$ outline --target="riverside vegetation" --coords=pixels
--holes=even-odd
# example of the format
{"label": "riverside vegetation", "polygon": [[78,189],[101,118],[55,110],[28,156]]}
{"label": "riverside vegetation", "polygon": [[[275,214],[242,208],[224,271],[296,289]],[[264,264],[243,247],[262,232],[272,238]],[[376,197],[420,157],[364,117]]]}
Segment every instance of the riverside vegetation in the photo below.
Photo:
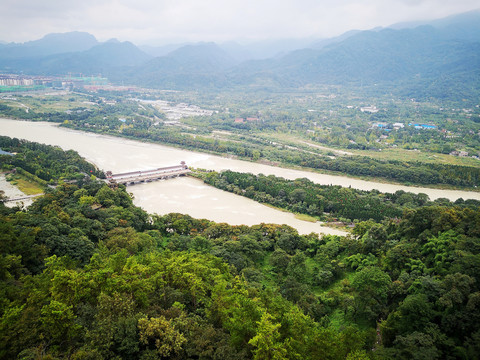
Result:
{"label": "riverside vegetation", "polygon": [[399,190],[394,193],[381,193],[377,190],[365,191],[338,186],[318,185],[307,179],[286,180],[280,177],[248,174],[230,171],[216,172],[205,172],[198,169],[193,175],[202,179],[206,183],[220,189],[250,198],[256,201],[268,204],[294,212],[314,216],[321,219],[325,218],[325,214],[329,215],[327,219],[332,216],[343,218],[346,222],[371,220],[379,221],[389,218],[396,218],[401,217],[404,210],[434,205],[471,207],[476,210],[480,205],[479,201],[471,199],[466,200],[458,199],[454,204],[447,199],[441,198],[431,202],[426,194],[416,194]]}
{"label": "riverside vegetation", "polygon": [[[310,235],[301,236],[292,228],[280,225],[232,226],[175,214],[160,216],[137,209],[123,186],[112,188],[90,176],[89,166],[73,170],[76,184],[62,182],[61,177],[69,178],[62,170],[48,173],[47,163],[39,162],[35,173],[38,178],[59,183],[57,187],[45,189],[46,194],[27,209],[10,209],[0,204],[0,357],[4,359],[18,358],[71,359],[334,359],[476,359],[480,351],[480,215],[477,204],[430,203],[425,198],[402,202],[402,213],[392,218],[387,212],[382,219],[359,221],[347,237]],[[66,170],[76,153],[13,139],[2,139],[4,150],[18,153],[14,156],[0,156],[2,167],[18,162],[29,170],[29,159],[48,159]],[[289,190],[291,184],[279,179],[232,173],[214,174],[210,177],[216,181],[237,180],[234,190],[248,184],[246,191],[258,196],[256,186],[269,181],[273,188],[285,191],[285,200],[303,198]],[[301,179],[297,181],[307,200],[315,193],[319,208],[327,206],[316,192],[341,190],[316,188]],[[332,201],[341,212],[342,203],[332,196]],[[394,210],[400,201],[392,201]],[[297,200],[296,207],[306,206]],[[362,193],[349,196],[371,196]]]}

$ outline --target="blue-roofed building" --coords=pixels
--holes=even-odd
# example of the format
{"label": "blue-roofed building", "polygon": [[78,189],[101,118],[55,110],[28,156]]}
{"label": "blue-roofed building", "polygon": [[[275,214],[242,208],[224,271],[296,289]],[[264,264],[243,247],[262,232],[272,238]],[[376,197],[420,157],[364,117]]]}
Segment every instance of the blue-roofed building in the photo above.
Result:
{"label": "blue-roofed building", "polygon": [[409,126],[412,126],[416,128],[417,129],[436,129],[436,125],[422,124],[415,124],[409,123]]}

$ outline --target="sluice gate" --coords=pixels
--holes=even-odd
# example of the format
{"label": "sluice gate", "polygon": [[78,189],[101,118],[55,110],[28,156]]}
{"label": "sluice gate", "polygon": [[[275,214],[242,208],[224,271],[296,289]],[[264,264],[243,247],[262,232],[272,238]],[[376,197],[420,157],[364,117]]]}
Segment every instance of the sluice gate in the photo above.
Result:
{"label": "sluice gate", "polygon": [[112,184],[118,184],[131,185],[140,183],[172,178],[180,176],[184,176],[191,172],[191,171],[183,160],[179,165],[146,170],[143,170],[121,173],[114,174],[110,171],[106,171],[107,181]]}

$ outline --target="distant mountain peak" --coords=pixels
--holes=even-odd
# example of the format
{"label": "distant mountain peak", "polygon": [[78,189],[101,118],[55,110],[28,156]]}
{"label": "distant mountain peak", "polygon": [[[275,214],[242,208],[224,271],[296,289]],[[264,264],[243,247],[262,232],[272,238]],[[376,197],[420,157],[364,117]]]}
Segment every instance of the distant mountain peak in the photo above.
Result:
{"label": "distant mountain peak", "polygon": [[[77,31],[69,31],[71,32],[57,33],[51,33],[47,34],[40,39],[39,40],[54,39],[64,38],[68,38],[70,39],[74,37],[81,38],[89,38],[94,39],[96,40],[95,36],[87,32]],[[38,40],[34,40],[34,41],[38,41]]]}
{"label": "distant mountain peak", "polygon": [[83,51],[87,50],[98,44],[97,39],[92,35],[86,32],[72,31],[74,32],[60,33],[52,33],[46,35],[40,39],[18,44],[19,43],[13,43],[4,45],[4,51],[0,52],[0,58],[16,59],[37,57],[41,57],[63,53]]}
{"label": "distant mountain peak", "polygon": [[75,51],[81,51],[86,50],[98,44],[97,39],[93,35],[86,32],[74,31],[73,32],[59,33],[51,33],[46,35],[40,39],[24,43],[24,45],[29,46],[41,47],[50,49],[53,53],[57,53]]}

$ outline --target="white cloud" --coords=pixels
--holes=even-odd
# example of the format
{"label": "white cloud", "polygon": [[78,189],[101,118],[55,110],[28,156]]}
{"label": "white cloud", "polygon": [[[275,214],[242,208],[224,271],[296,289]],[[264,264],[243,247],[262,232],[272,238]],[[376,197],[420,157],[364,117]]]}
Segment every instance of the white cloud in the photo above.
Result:
{"label": "white cloud", "polygon": [[474,9],[479,7],[477,0],[278,0],[108,0],[101,1],[95,0],[1,0],[0,25],[0,40],[9,41],[25,41],[37,39],[50,32],[87,31],[104,40],[113,37],[138,43],[167,40],[222,41],[241,38],[246,39],[255,39],[295,37],[327,37],[336,35],[351,29],[367,29],[379,26],[385,26],[397,22],[437,18]]}

